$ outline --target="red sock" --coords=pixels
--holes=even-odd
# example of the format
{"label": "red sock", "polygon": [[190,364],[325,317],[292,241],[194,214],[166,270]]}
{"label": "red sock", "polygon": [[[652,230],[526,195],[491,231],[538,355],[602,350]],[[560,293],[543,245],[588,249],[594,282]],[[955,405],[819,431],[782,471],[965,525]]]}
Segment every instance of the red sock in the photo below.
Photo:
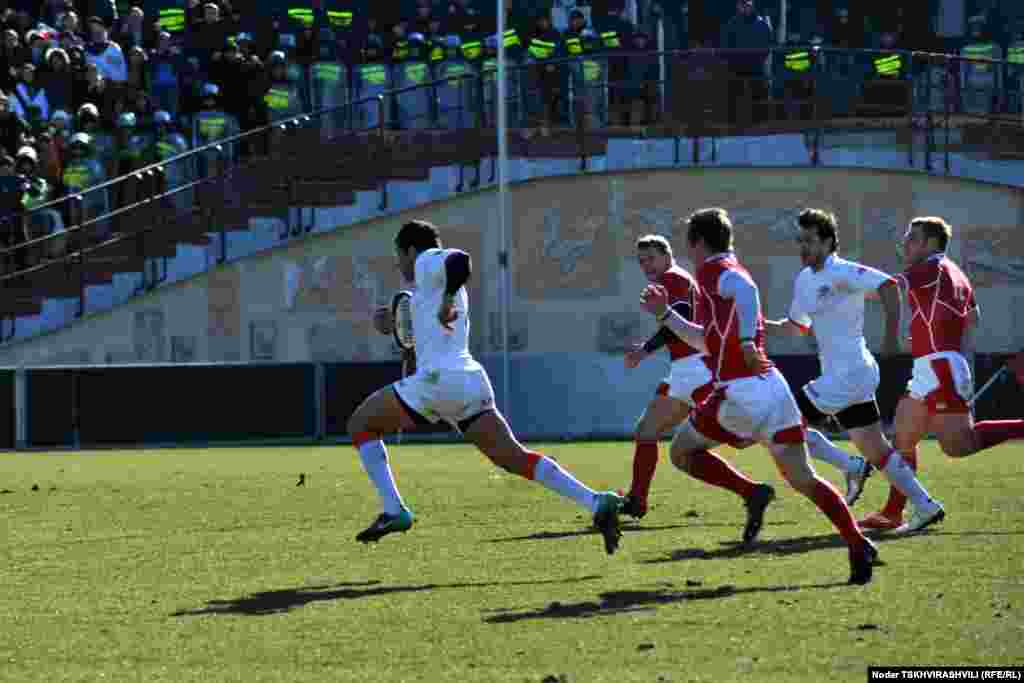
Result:
{"label": "red sock", "polygon": [[987,449],[1009,440],[1024,439],[1024,420],[1019,419],[1015,420],[985,421],[974,424],[974,429],[981,447],[979,450]]}
{"label": "red sock", "polygon": [[643,502],[647,500],[651,483],[658,463],[658,443],[654,441],[638,441],[635,445],[635,452],[633,462],[633,476],[629,495]]}
{"label": "red sock", "polygon": [[531,480],[535,480],[535,470],[538,463],[544,456],[538,453],[528,451],[526,461],[523,472],[520,472],[520,475],[527,479]]}
{"label": "red sock", "polygon": [[[894,487],[890,486],[889,497],[882,510],[882,514],[888,517],[895,519],[901,517],[907,501],[906,496],[900,492]],[[900,454],[905,463],[909,466],[912,471],[917,472],[917,454],[916,449],[909,453],[903,452]]]}
{"label": "red sock", "polygon": [[689,456],[687,472],[695,478],[712,485],[728,489],[745,498],[751,495],[757,483],[742,474],[714,452],[699,451]]}
{"label": "red sock", "polygon": [[863,542],[864,538],[853,516],[845,502],[836,489],[830,483],[818,478],[812,500],[832,522],[845,541],[852,546]]}

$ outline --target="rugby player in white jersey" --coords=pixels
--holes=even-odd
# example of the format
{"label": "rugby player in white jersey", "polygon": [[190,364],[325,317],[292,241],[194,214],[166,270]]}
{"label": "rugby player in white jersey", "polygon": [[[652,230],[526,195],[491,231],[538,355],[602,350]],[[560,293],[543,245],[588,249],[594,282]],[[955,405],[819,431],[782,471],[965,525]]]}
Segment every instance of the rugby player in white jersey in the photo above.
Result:
{"label": "rugby player in white jersey", "polygon": [[[602,533],[607,554],[615,553],[621,536],[618,514],[622,499],[613,492],[596,492],[578,481],[555,461],[520,444],[494,403],[494,394],[487,373],[469,352],[469,303],[465,285],[471,274],[471,258],[465,251],[443,248],[437,228],[426,221],[414,220],[404,224],[395,239],[398,267],[405,281],[415,283],[411,301],[416,360],[416,373],[373,393],[353,412],[347,428],[364,466],[381,499],[383,511],[370,526],[355,536],[362,543],[377,541],[385,535],[410,530],[414,518],[395,485],[382,435],[445,421],[458,431],[498,467],[539,483],[581,505],[592,514],[595,527]],[[391,334],[390,310],[384,309],[375,314],[374,325],[381,334]]]}
{"label": "rugby player in white jersey", "polygon": [[805,266],[797,276],[788,319],[766,321],[766,332],[797,335],[814,334],[818,344],[822,375],[794,392],[801,411],[810,425],[835,424],[846,431],[864,457],[852,456],[835,445],[816,429],[807,429],[808,451],[813,458],[834,465],[847,475],[847,504],[856,502],[872,464],[928,518],[942,515],[942,507],[929,496],[909,466],[884,435],[875,395],[880,379],[879,368],[865,341],[863,330],[866,298],[880,298],[886,315],[884,353],[890,354],[898,352],[900,298],[896,280],[883,272],[842,258],[838,254],[838,222],[833,214],[818,209],[805,209],[798,218],[800,256]]}

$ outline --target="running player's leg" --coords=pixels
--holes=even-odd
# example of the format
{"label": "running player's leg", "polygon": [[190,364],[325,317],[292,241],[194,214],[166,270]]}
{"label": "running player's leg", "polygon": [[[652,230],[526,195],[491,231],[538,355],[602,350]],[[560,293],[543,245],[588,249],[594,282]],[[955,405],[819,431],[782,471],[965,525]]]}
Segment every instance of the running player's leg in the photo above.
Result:
{"label": "running player's leg", "polygon": [[945,513],[943,507],[930,496],[901,455],[891,444],[882,431],[877,405],[873,401],[869,404],[860,404],[838,414],[837,419],[847,430],[858,449],[883,475],[889,482],[891,486],[909,499],[914,509],[906,531],[915,531],[943,520]]}
{"label": "running player's leg", "polygon": [[849,582],[855,584],[867,584],[871,579],[873,571],[872,566],[877,558],[877,551],[860,530],[843,498],[833,486],[816,474],[811,464],[799,429],[790,428],[776,432],[771,441],[769,448],[782,475],[791,486],[812,501],[830,520],[848,545],[851,570]]}
{"label": "running player's leg", "polygon": [[638,422],[635,434],[635,449],[633,463],[631,485],[623,506],[623,512],[637,518],[641,518],[646,515],[649,490],[658,462],[658,442],[661,435],[682,422],[689,412],[689,406],[683,401],[669,397],[667,384],[661,384],[659,388],[658,394],[649,404]]}
{"label": "running player's leg", "polygon": [[832,415],[845,408],[849,404],[841,394],[849,392],[843,388],[836,385],[840,382],[833,378],[823,376],[792,392],[802,415],[809,426],[806,432],[806,443],[811,458],[830,464],[840,470],[846,479],[847,488],[845,500],[851,505],[856,501],[863,489],[864,483],[871,473],[871,468],[863,458],[851,454],[836,445],[815,427],[827,423]]}
{"label": "running player's leg", "polygon": [[[924,400],[915,398],[908,393],[902,397],[897,405],[894,418],[894,446],[902,460],[915,476],[918,469],[917,446],[928,432],[929,426],[929,409]],[[881,511],[870,514],[858,522],[863,528],[885,530],[897,528],[902,525],[903,511],[908,498],[897,488],[891,485],[889,496]]]}
{"label": "running player's leg", "polygon": [[460,421],[459,426],[466,439],[472,443],[497,466],[506,471],[537,482],[557,493],[573,500],[593,514],[595,523],[604,536],[607,553],[614,553],[621,535],[618,525],[618,513],[621,499],[613,493],[600,493],[590,489],[552,459],[524,447],[516,438],[503,416],[494,408]]}
{"label": "running player's leg", "polygon": [[749,440],[726,430],[718,423],[718,412],[725,396],[720,392],[713,395],[694,410],[675,435],[671,449],[671,460],[676,467],[702,482],[732,491],[742,498],[747,509],[747,519],[743,533],[743,542],[749,544],[755,540],[763,525],[764,510],[775,497],[774,488],[764,483],[755,482],[735,468],[711,449],[721,443],[727,443],[736,447],[750,446]]}
{"label": "running player's leg", "polygon": [[396,531],[406,531],[412,526],[413,516],[404,503],[397,489],[389,462],[387,450],[382,439],[382,435],[415,428],[424,419],[405,405],[396,392],[395,385],[390,385],[378,390],[359,405],[348,421],[348,433],[359,454],[362,463],[381,500],[382,512],[370,526],[356,537],[359,542],[371,542]]}

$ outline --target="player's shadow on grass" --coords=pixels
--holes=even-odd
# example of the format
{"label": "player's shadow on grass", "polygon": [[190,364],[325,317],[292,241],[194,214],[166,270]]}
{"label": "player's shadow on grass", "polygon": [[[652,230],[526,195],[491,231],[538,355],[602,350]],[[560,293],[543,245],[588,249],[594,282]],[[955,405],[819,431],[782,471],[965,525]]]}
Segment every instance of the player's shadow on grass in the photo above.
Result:
{"label": "player's shadow on grass", "polygon": [[410,585],[382,585],[380,581],[354,582],[260,592],[228,600],[212,600],[205,607],[189,610],[182,610],[172,613],[172,617],[229,614],[257,616],[283,613],[314,602],[355,599],[398,593],[410,593],[442,589],[483,588],[502,586],[533,586],[547,584],[564,584],[577,583],[599,579],[597,574],[563,579],[546,579],[513,581],[474,582]]}
{"label": "player's shadow on grass", "polygon": [[[806,536],[780,539],[760,540],[749,546],[739,541],[728,541],[720,543],[722,547],[716,550],[707,550],[703,548],[693,548],[676,550],[663,557],[643,560],[641,564],[657,564],[697,559],[716,559],[733,558],[745,555],[764,554],[783,556],[801,554],[831,548],[847,548],[847,543],[837,534]],[[898,538],[883,535],[870,537],[876,544]],[[884,564],[883,560],[878,564]]]}
{"label": "player's shadow on grass", "polygon": [[[699,523],[664,525],[641,525],[637,522],[623,520],[621,524],[622,531],[628,533],[673,530],[678,529],[719,527],[726,528],[739,528],[738,523]],[[558,539],[581,536],[592,535],[599,533],[596,529],[589,528],[564,531],[544,531],[522,536],[491,539],[487,542],[496,543],[535,540]],[[764,526],[779,526],[796,524],[796,522],[778,522],[774,523],[768,523]]]}
{"label": "player's shadow on grass", "polygon": [[599,594],[598,600],[573,603],[554,602],[544,608],[525,611],[501,610],[489,610],[497,613],[484,618],[485,623],[499,624],[538,619],[587,618],[625,613],[653,611],[660,605],[696,600],[721,599],[745,594],[760,593],[790,592],[804,590],[822,590],[848,586],[845,582],[779,586],[757,586],[741,588],[731,585],[724,585],[716,588],[675,591],[667,589],[643,591],[612,591]]}

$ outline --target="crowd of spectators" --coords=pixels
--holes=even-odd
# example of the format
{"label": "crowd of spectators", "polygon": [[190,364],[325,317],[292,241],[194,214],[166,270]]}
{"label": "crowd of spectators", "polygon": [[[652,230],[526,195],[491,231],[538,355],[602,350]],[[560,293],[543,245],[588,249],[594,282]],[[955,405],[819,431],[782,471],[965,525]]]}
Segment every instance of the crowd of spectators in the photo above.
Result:
{"label": "crowd of spectators", "polygon": [[[305,110],[337,103],[313,85],[314,80],[339,83],[334,94],[351,92],[360,65],[435,62],[456,57],[467,62],[494,58],[496,22],[492,0],[404,0],[394,3],[296,1],[293,6],[253,0],[169,0],[162,5],[115,4],[113,0],[8,0],[0,16],[0,210],[4,218],[0,246],[10,246],[60,230],[69,217],[62,211],[35,212],[30,220],[10,220],[14,215],[203,144]],[[663,18],[668,47],[766,47],[777,42],[777,29],[751,0],[718,3],[736,16],[692,18],[686,0],[592,0],[565,12],[565,29],[555,28],[552,14],[566,3],[554,0],[506,0],[506,46],[510,60],[526,62],[598,52],[605,55],[653,48],[655,22]],[[884,26],[870,26],[866,17],[824,1],[817,21],[791,26],[791,43],[820,42],[843,47],[871,47],[911,39],[915,20],[897,10]],[[606,60],[609,80],[623,84],[610,98],[628,124],[631,103],[651,104],[647,85],[657,79],[657,60],[625,56]],[[531,71],[531,83],[540,90],[546,121],[564,115],[564,72],[539,64]],[[97,215],[114,207],[119,198],[103,193],[84,203],[86,214]],[[761,69],[757,59],[730,65],[741,72]]]}

